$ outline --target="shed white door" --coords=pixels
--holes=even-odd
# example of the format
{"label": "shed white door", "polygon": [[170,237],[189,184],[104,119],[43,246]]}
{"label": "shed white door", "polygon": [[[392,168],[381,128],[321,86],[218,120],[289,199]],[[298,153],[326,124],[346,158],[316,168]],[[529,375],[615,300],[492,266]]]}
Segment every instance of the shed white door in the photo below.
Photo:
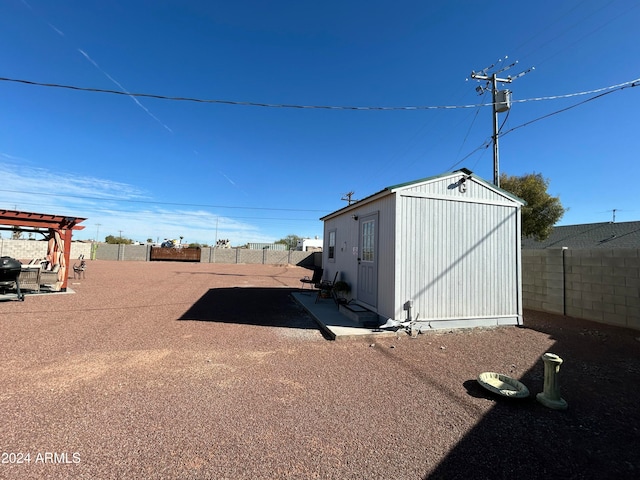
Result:
{"label": "shed white door", "polygon": [[377,304],[377,284],[378,270],[377,243],[378,233],[377,235],[378,213],[359,218],[359,245],[358,270],[357,299],[361,302],[375,307]]}

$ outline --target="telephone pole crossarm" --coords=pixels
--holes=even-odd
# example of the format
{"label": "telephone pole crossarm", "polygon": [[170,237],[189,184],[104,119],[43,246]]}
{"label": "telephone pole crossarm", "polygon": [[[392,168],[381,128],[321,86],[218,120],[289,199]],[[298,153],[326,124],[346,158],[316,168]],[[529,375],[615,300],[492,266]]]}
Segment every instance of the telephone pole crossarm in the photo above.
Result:
{"label": "telephone pole crossarm", "polygon": [[[500,101],[498,98],[498,83],[510,83],[534,69],[533,67],[512,77],[508,76],[505,78],[498,77],[498,74],[516,65],[517,61],[491,74],[487,73],[495,66],[495,64],[478,72],[472,71],[471,76],[473,79],[486,82],[485,87],[479,86],[475,89],[482,95],[489,87],[492,92],[493,145],[494,169],[494,175],[493,182],[498,188],[500,185],[499,158],[498,135],[499,131],[498,122],[498,113],[506,111],[510,108],[510,91],[506,90]],[[497,107],[500,102],[500,109]],[[500,59],[498,63],[503,62]]]}

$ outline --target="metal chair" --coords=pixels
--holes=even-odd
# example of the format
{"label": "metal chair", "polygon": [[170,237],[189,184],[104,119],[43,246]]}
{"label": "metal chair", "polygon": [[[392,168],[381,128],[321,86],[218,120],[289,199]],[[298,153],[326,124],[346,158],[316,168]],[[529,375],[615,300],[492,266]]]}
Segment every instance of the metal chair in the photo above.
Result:
{"label": "metal chair", "polygon": [[321,283],[323,272],[323,268],[316,268],[311,278],[306,276],[300,280],[302,284],[302,288],[304,289],[305,284],[309,284],[311,288],[316,287]]}
{"label": "metal chair", "polygon": [[324,280],[319,283],[318,288],[318,292],[314,303],[317,303],[320,298],[322,298],[323,293],[327,292],[337,305],[337,301],[334,293],[333,288],[337,280],[340,271],[336,271],[333,281]]}

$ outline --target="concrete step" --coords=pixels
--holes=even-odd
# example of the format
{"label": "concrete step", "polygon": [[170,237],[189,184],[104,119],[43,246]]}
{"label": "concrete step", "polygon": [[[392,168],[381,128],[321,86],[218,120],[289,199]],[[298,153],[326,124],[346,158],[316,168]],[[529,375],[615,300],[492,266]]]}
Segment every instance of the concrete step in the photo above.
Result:
{"label": "concrete step", "polygon": [[339,312],[354,322],[368,328],[379,328],[380,322],[378,314],[367,309],[357,304],[339,304]]}

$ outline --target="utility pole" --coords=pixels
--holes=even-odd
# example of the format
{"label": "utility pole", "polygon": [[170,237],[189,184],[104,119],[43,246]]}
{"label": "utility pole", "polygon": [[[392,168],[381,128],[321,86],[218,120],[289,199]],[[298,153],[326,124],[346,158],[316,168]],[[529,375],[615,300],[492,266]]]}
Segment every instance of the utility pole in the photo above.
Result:
{"label": "utility pole", "polygon": [[475,89],[479,94],[483,94],[486,90],[490,89],[492,93],[493,127],[493,166],[494,174],[493,183],[500,188],[499,156],[498,135],[499,131],[498,122],[498,113],[507,112],[511,107],[511,90],[506,90],[498,91],[498,82],[503,83],[510,83],[514,80],[532,71],[534,67],[520,73],[513,77],[499,78],[499,74],[517,65],[517,61],[501,69],[491,73],[488,72],[509,57],[506,57],[479,72],[472,71],[471,78],[478,80],[485,81],[485,86],[479,86]]}
{"label": "utility pole", "polygon": [[351,191],[347,193],[340,199],[348,202],[348,205],[350,205],[355,202],[358,201],[353,199],[352,198],[355,192],[353,191]]}
{"label": "utility pole", "polygon": [[101,225],[102,224],[96,223],[98,224],[95,224],[97,228],[96,236],[96,240],[94,241],[99,242],[99,229]]}

